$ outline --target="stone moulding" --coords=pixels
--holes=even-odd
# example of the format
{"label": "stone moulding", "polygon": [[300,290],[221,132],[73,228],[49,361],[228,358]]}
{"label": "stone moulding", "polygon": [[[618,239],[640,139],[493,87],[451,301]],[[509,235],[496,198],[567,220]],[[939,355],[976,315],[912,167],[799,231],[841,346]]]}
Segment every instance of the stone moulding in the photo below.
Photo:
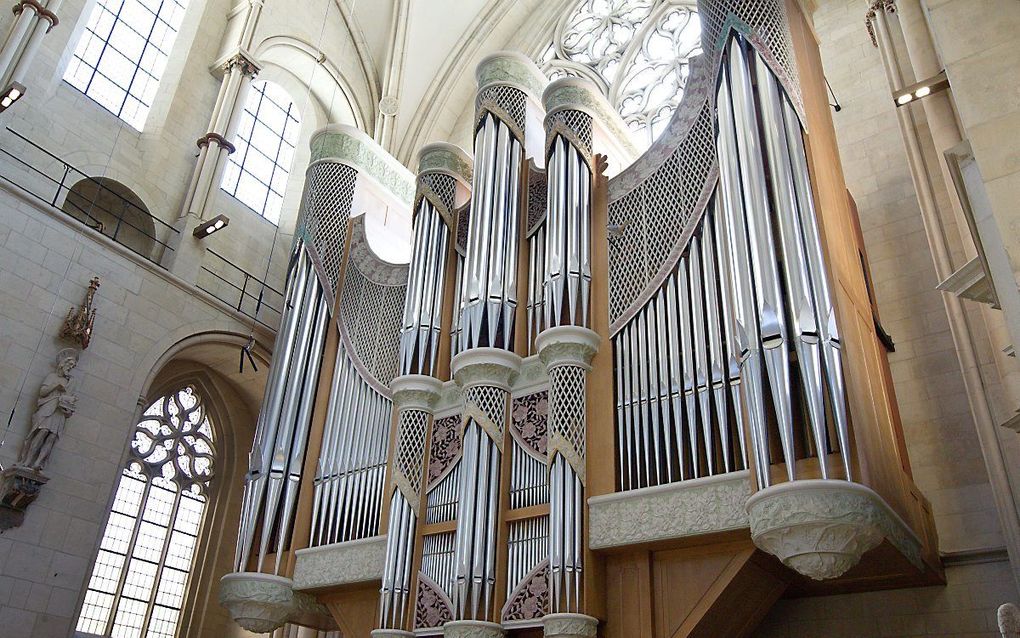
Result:
{"label": "stone moulding", "polygon": [[747,528],[749,524],[745,506],[751,491],[748,471],[742,471],[670,484],[593,497],[589,498],[589,547],[594,550],[696,536],[710,533]]}
{"label": "stone moulding", "polygon": [[309,143],[311,151],[310,165],[323,160],[333,160],[355,168],[361,174],[367,175],[388,191],[398,200],[410,206],[413,200],[415,189],[414,175],[366,134],[355,127],[342,124],[330,124],[314,132]]}
{"label": "stone moulding", "polygon": [[887,539],[918,568],[922,568],[921,543],[913,532],[879,495],[866,486],[839,480],[804,480],[780,484],[754,494],[747,503],[752,539],[756,546],[780,559],[786,566],[817,581],[839,577],[859,562],[864,553],[874,548]]}
{"label": "stone moulding", "polygon": [[465,150],[453,144],[445,142],[433,142],[422,147],[418,154],[418,173],[437,172],[448,175],[456,179],[469,188],[471,187],[473,171],[473,159]]}
{"label": "stone moulding", "polygon": [[583,614],[569,613],[558,613],[546,615],[543,620],[545,638],[594,638],[597,634],[598,619]]}
{"label": "stone moulding", "polygon": [[499,624],[489,622],[472,620],[459,620],[446,623],[443,627],[443,636],[446,638],[502,638],[505,634],[503,627]]}
{"label": "stone moulding", "polygon": [[548,83],[548,79],[531,59],[522,53],[515,51],[498,51],[484,57],[476,67],[476,80],[479,91],[491,85],[503,84],[513,86],[531,94],[534,99],[540,104],[543,91]]}
{"label": "stone moulding", "polygon": [[337,628],[327,609],[316,601],[311,595],[294,591],[292,580],[282,577],[263,573],[241,572],[224,575],[220,582],[219,602],[230,614],[233,620],[245,630],[259,634],[269,633],[289,622],[317,629],[329,631]]}
{"label": "stone moulding", "polygon": [[294,590],[305,590],[378,581],[382,578],[386,541],[385,534],[368,538],[298,550],[296,556],[293,584]]}

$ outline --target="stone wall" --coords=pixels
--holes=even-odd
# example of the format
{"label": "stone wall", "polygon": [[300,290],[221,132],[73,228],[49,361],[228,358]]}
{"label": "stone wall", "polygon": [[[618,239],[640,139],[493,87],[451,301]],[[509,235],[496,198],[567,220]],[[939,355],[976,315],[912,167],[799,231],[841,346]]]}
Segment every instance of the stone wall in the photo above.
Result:
{"label": "stone wall", "polygon": [[[50,481],[28,511],[24,524],[0,535],[0,627],[5,638],[66,637],[74,624],[106,517],[113,487],[118,479],[140,402],[148,404],[151,380],[175,345],[200,336],[208,344],[246,341],[250,322],[211,298],[52,209],[44,208],[9,189],[0,188],[0,403],[4,423],[12,417],[0,444],[0,464],[7,468],[14,460],[30,424],[38,388],[62,344],[56,338],[69,307],[80,304],[90,278],[99,276],[102,284],[96,296],[97,316],[93,339],[72,375],[78,406],[45,469]],[[239,389],[222,399],[237,415],[237,423],[217,424],[234,429],[229,454],[241,457],[233,462],[233,470],[244,466],[249,445],[262,381],[249,373],[231,380]],[[226,471],[222,477],[230,501],[218,504],[225,511],[239,512],[239,478]],[[262,331],[258,340],[271,349],[272,335]],[[229,535],[221,540],[231,554],[234,540]],[[232,352],[228,363],[236,373],[236,356]],[[214,604],[209,613],[220,613]]]}

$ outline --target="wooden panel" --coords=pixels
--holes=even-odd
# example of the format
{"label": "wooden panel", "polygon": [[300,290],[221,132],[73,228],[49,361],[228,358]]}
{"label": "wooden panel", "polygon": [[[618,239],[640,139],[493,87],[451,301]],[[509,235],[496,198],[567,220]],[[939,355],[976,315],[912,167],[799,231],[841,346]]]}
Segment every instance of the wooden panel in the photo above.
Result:
{"label": "wooden panel", "polygon": [[711,545],[687,549],[656,552],[653,556],[653,579],[656,637],[669,638],[675,635],[686,635],[699,618],[715,601],[718,591],[726,587],[754,551],[748,542],[739,544]]}
{"label": "wooden panel", "polygon": [[604,638],[652,638],[652,600],[649,553],[645,552],[630,553],[606,557],[605,570],[605,619],[602,627]]}
{"label": "wooden panel", "polygon": [[343,636],[358,637],[369,637],[376,624],[376,612],[379,596],[378,584],[354,589],[347,589],[333,593],[319,596],[319,600],[327,607],[339,627]]}

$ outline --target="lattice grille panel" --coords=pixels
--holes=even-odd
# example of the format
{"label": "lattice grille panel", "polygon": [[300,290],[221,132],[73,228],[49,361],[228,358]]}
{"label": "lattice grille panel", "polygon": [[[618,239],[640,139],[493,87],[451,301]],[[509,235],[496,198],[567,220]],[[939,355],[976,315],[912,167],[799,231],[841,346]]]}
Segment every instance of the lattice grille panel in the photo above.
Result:
{"label": "lattice grille panel", "polygon": [[296,237],[303,237],[308,245],[313,247],[328,280],[328,289],[331,293],[336,290],[345,246],[347,229],[358,171],[346,165],[333,162],[320,162],[310,168],[307,175],[302,210],[296,232]]}
{"label": "lattice grille panel", "polygon": [[492,423],[496,428],[501,439],[505,429],[506,401],[508,394],[504,389],[492,386],[478,385],[464,389],[464,405],[472,405],[477,407]]}
{"label": "lattice grille panel", "polygon": [[420,410],[406,409],[400,411],[399,418],[396,449],[394,457],[394,469],[402,475],[416,497],[420,495],[422,475],[422,467],[426,434],[430,413]]}
{"label": "lattice grille panel", "polygon": [[523,135],[526,119],[526,96],[520,89],[503,85],[493,85],[480,90],[476,99],[476,130],[486,110],[492,109],[495,113],[504,114],[510,118],[511,129],[518,135]]}
{"label": "lattice grille panel", "polygon": [[419,194],[422,194],[426,189],[431,192],[446,209],[442,214],[447,217],[454,209],[454,205],[456,189],[456,180],[452,177],[446,174],[430,172],[422,174],[418,177],[419,185]]}
{"label": "lattice grille panel", "polygon": [[399,336],[407,285],[387,286],[370,281],[352,261],[347,266],[340,308],[341,318],[345,325],[355,353],[372,375],[383,385],[387,385],[398,375],[398,358]]}
{"label": "lattice grille panel", "polygon": [[786,13],[781,0],[702,0],[698,3],[703,29],[703,47],[705,51],[711,51],[718,56],[717,45],[730,14],[751,28],[752,32],[771,55],[781,74],[785,74],[794,84],[791,88],[798,90],[795,59],[791,43]]}
{"label": "lattice grille panel", "polygon": [[[715,166],[713,93],[720,55],[719,38],[730,23],[750,26],[752,39],[767,51],[766,59],[783,78],[787,88],[799,103],[799,90],[785,11],[780,0],[702,0],[698,3],[703,29],[702,40],[707,62],[690,78],[683,101],[663,136],[644,158],[612,181],[610,187],[609,223],[622,230],[610,241],[610,320],[615,323],[653,292],[650,284],[675,254],[675,246],[691,231],[700,211],[696,207]],[[657,166],[653,165],[657,156],[667,158]],[[628,190],[627,183],[638,178],[638,183]]]}
{"label": "lattice grille panel", "polygon": [[545,128],[547,135],[547,144],[550,140],[549,134],[556,126],[573,133],[575,137],[572,142],[581,144],[581,149],[585,155],[590,155],[592,151],[592,119],[591,115],[577,110],[563,109],[548,115],[545,122]]}
{"label": "lattice grille panel", "polygon": [[[552,368],[549,372],[550,385],[549,394],[549,427],[551,436],[559,439],[571,447],[577,459],[567,459],[571,461],[583,461],[585,457],[585,419],[586,415],[585,398],[585,370],[579,366],[563,365]],[[579,472],[583,472],[583,467],[577,468]]]}

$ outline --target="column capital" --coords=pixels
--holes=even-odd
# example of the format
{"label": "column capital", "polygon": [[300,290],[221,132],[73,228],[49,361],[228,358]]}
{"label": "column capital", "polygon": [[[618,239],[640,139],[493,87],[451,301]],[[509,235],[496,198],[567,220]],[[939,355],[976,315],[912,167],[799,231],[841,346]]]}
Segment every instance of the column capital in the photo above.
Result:
{"label": "column capital", "polygon": [[40,18],[49,21],[49,26],[46,31],[48,33],[60,22],[56,14],[45,7],[36,0],[22,0],[13,6],[13,14],[18,15],[27,7],[33,10]]}
{"label": "column capital", "polygon": [[592,358],[599,348],[601,340],[600,336],[593,331],[583,327],[567,325],[549,328],[540,333],[536,339],[536,345],[540,358],[548,369],[563,365],[572,365],[588,369]]}
{"label": "column capital", "polygon": [[521,358],[515,354],[506,350],[486,347],[479,347],[462,352],[453,358],[451,366],[455,381],[463,388],[479,385],[496,386],[509,392],[511,384],[520,372],[521,364]]}
{"label": "column capital", "polygon": [[252,58],[247,52],[239,49],[219,65],[221,71],[225,73],[236,67],[240,69],[243,74],[253,79],[262,68]]}
{"label": "column capital", "polygon": [[209,145],[210,142],[213,142],[221,148],[226,149],[229,155],[236,151],[236,147],[224,137],[224,136],[214,132],[209,132],[197,140],[196,144],[199,148],[203,148]]}
{"label": "column capital", "polygon": [[414,374],[399,376],[390,383],[394,407],[399,410],[414,409],[431,413],[440,397],[442,389],[442,382],[430,376]]}

